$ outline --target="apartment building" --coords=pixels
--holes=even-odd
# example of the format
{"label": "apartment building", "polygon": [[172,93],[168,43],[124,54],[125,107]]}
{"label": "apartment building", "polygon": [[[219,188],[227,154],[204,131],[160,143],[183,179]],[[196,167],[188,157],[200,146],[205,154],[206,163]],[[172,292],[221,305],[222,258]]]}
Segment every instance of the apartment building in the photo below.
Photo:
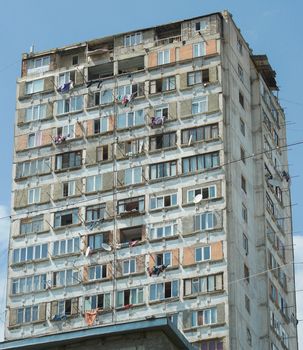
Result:
{"label": "apartment building", "polygon": [[23,54],[21,75],[17,83],[17,102],[13,177],[12,216],[9,256],[6,331],[6,340],[34,337],[87,328],[167,316],[195,347],[203,350],[252,349],[297,349],[296,310],[292,238],[290,184],[287,159],[285,117],[277,96],[275,74],[265,55],[254,55],[228,12],[224,11],[155,27],[138,30],[42,52]]}

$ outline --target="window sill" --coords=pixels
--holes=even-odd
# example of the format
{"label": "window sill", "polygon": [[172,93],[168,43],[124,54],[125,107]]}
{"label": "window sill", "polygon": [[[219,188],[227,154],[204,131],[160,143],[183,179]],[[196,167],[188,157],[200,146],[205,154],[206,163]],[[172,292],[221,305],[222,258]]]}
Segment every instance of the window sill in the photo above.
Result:
{"label": "window sill", "polygon": [[[98,137],[110,135],[113,133],[113,130],[108,130],[110,131],[98,132],[100,133],[95,133],[91,135],[86,136],[87,139],[90,139],[95,137],[96,138],[100,138]],[[100,145],[96,145],[97,147]]]}
{"label": "window sill", "polygon": [[145,271],[143,269],[143,271],[127,274],[123,275],[123,274],[120,276],[116,276],[116,279],[132,279],[130,278],[142,275],[145,275]]}
{"label": "window sill", "polygon": [[210,168],[198,170],[194,172],[182,173],[179,175],[182,177],[189,176],[193,176],[203,173],[207,173],[212,171],[221,169],[223,167],[220,165],[212,168]]}
{"label": "window sill", "polygon": [[40,122],[48,121],[54,119],[53,114],[52,116],[40,119],[34,120],[29,121],[17,122],[17,126],[20,127],[24,126],[29,127],[31,123]]}
{"label": "window sill", "polygon": [[196,330],[195,331],[201,328],[214,328],[222,326],[226,325],[225,324],[225,322],[221,322],[221,323],[208,324],[204,325],[200,325],[187,328],[183,328],[184,333],[185,332],[192,331]]}
{"label": "window sill", "polygon": [[[214,202],[222,200],[223,198],[221,195],[220,197],[208,198],[202,199],[202,201],[198,204],[200,206],[205,204]],[[182,203],[182,207],[198,206],[193,202],[189,202],[187,203]]]}
{"label": "window sill", "polygon": [[83,107],[82,109],[74,111],[67,112],[60,114],[56,114],[56,117],[59,118],[68,116],[73,115],[80,113],[83,113],[84,111]]}
{"label": "window sill", "polygon": [[178,147],[176,146],[170,146],[172,147],[167,147],[159,149],[153,150],[149,150],[149,154],[155,154],[160,153],[164,151],[169,151],[178,149]]}
{"label": "window sill", "polygon": [[160,242],[164,240],[170,240],[177,239],[181,236],[177,234],[175,235],[170,236],[155,238],[149,239],[149,242],[153,243],[154,242]]}
{"label": "window sill", "polygon": [[172,206],[160,208],[152,209],[149,210],[150,213],[159,212],[166,212],[172,210],[179,209],[180,207],[179,205],[176,205]]}
{"label": "window sill", "polygon": [[90,285],[98,283],[107,282],[105,281],[109,281],[113,278],[111,277],[106,277],[104,278],[93,280],[82,281],[82,284],[85,285]]}
{"label": "window sill", "polygon": [[201,292],[188,295],[185,296],[184,294],[183,299],[188,299],[197,298],[198,296],[211,295],[221,294],[221,293],[225,292],[225,289],[223,289],[219,290],[206,292]]}
{"label": "window sill", "polygon": [[177,175],[164,177],[155,179],[150,179],[149,182],[151,184],[164,181],[173,179],[177,179],[180,175],[178,173]]}
{"label": "window sill", "polygon": [[166,95],[175,94],[177,91],[177,89],[173,89],[171,90],[167,90],[159,92],[151,93],[150,92],[148,96],[151,97],[161,97],[162,95]]}
{"label": "window sill", "polygon": [[39,176],[39,177],[52,174],[52,169],[51,171],[44,173],[40,174],[36,174],[25,176],[20,177],[16,178],[14,178],[15,183],[16,182],[19,182],[30,179],[30,178],[35,176]]}
{"label": "window sill", "polygon": [[50,287],[50,290],[54,291],[55,290],[59,290],[65,288],[71,288],[75,286],[80,286],[78,285],[82,284],[82,282],[78,282],[78,283],[70,285],[62,286],[54,286]]}
{"label": "window sill", "polygon": [[117,126],[116,130],[119,132],[123,132],[130,131],[138,129],[143,128],[147,125],[145,123],[143,124],[137,125],[133,125],[128,127],[118,128]]}
{"label": "window sill", "polygon": [[51,259],[54,260],[60,259],[62,258],[66,258],[72,256],[80,256],[81,254],[81,252],[76,252],[78,253],[67,253],[59,255],[51,255]]}
{"label": "window sill", "polygon": [[19,150],[16,150],[16,153],[27,152],[35,151],[36,150],[40,150],[41,148],[52,147],[53,145],[52,140],[50,143],[42,145],[31,147],[27,147],[23,149]]}
{"label": "window sill", "polygon": [[[198,146],[205,144],[207,144],[218,141],[221,141],[221,138],[219,137],[215,138],[205,140],[193,141],[192,141],[190,145],[187,144],[189,143],[181,144],[180,146],[181,148],[185,148],[189,147]],[[206,124],[204,125],[202,126],[209,126]],[[185,128],[184,130],[186,130]]]}
{"label": "window sill", "polygon": [[56,232],[62,230],[66,230],[74,227],[81,226],[82,224],[81,222],[79,223],[66,225],[58,227],[53,227],[53,231]]}
{"label": "window sill", "polygon": [[28,94],[19,95],[18,98],[20,101],[33,98],[34,97],[41,95],[45,95],[48,94],[53,93],[56,91],[53,89],[49,90],[43,90],[41,91]]}
{"label": "window sill", "polygon": [[123,311],[132,309],[137,308],[139,308],[143,306],[146,306],[146,303],[140,303],[138,304],[130,304],[130,306],[125,305],[121,307],[117,307],[116,310],[117,311]]}
{"label": "window sill", "polygon": [[164,298],[160,300],[155,300],[151,301],[151,300],[148,301],[149,305],[153,305],[165,302],[173,302],[178,301],[180,300],[179,296],[177,297]]}
{"label": "window sill", "polygon": [[82,168],[82,166],[77,166],[75,167],[66,168],[62,169],[58,169],[54,170],[54,173],[61,173],[69,171],[78,170]]}
{"label": "window sill", "polygon": [[117,215],[118,218],[124,218],[136,216],[145,215],[146,212],[144,211],[141,212],[137,211],[131,212],[133,211],[128,211],[130,212],[125,212],[118,214]]}
{"label": "window sill", "polygon": [[26,264],[30,264],[44,262],[51,260],[48,258],[42,258],[44,259],[39,259],[26,261],[22,262],[15,263],[11,263],[10,267],[20,267],[25,265]]}
{"label": "window sill", "polygon": [[42,231],[34,232],[30,232],[17,235],[12,235],[12,238],[16,239],[19,238],[23,238],[33,234],[41,235],[39,234],[49,233],[49,230],[44,230]]}
{"label": "window sill", "polygon": [[39,320],[31,322],[26,322],[19,324],[14,325],[10,325],[9,324],[8,329],[14,329],[19,328],[25,326],[27,326],[37,324],[44,323],[47,321],[45,320]]}
{"label": "window sill", "polygon": [[77,198],[82,196],[82,194],[75,194],[75,195],[63,197],[57,198],[53,198],[53,201],[56,202],[63,201],[71,199]]}

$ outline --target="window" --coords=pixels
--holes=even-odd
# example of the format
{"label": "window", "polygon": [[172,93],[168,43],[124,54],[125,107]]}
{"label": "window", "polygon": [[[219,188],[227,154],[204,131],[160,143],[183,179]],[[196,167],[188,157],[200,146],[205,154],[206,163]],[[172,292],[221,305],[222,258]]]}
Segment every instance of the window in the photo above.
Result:
{"label": "window", "polygon": [[120,231],[120,243],[130,243],[136,241],[140,241],[144,239],[144,233],[145,227],[143,226],[136,226],[138,227],[133,227],[122,229]]}
{"label": "window", "polygon": [[243,69],[239,63],[238,65],[238,75],[241,81],[243,82],[244,80],[244,74]]}
{"label": "window", "polygon": [[86,179],[86,191],[87,193],[91,192],[95,192],[103,190],[102,189],[102,179],[101,175],[94,175],[92,176],[88,176]]}
{"label": "window", "polygon": [[60,73],[58,79],[58,86],[63,86],[65,84],[70,82],[71,81],[75,82],[75,71],[70,71],[68,72]]}
{"label": "window", "polygon": [[67,254],[79,253],[80,251],[80,239],[79,237],[75,237],[70,239],[64,240],[55,241],[53,245],[53,250],[52,255],[55,256]]}
{"label": "window", "polygon": [[166,77],[161,79],[153,80],[150,81],[150,94],[158,93],[168,91],[175,90],[176,88],[176,80],[175,76],[170,76],[172,77]]}
{"label": "window", "polygon": [[150,284],[149,289],[149,300],[152,301],[161,300],[176,297],[180,296],[179,295],[179,280],[175,280],[170,282],[160,283]]}
{"label": "window", "polygon": [[216,189],[216,185],[213,185],[201,188],[191,189],[187,191],[187,203],[193,203],[194,198],[198,195],[202,195],[202,199],[209,199],[216,198],[217,196]]}
{"label": "window", "polygon": [[109,145],[103,145],[105,146],[100,146],[96,148],[96,158],[97,162],[107,161],[109,158]]}
{"label": "window", "polygon": [[266,208],[269,212],[271,215],[275,215],[275,207],[273,201],[268,193],[266,191]]}
{"label": "window", "polygon": [[104,219],[106,206],[105,204],[97,204],[99,205],[89,206],[86,209],[86,222],[89,222],[96,221]]}
{"label": "window", "polygon": [[100,92],[95,93],[95,105],[104,104],[109,104],[113,102],[114,100],[114,94],[113,89],[107,89]]}
{"label": "window", "polygon": [[77,55],[73,56],[72,57],[72,65],[78,65],[79,63],[79,56]]}
{"label": "window", "polygon": [[125,152],[126,156],[130,156],[139,154],[143,152],[144,148],[144,139],[138,139],[134,140],[126,141],[124,145],[125,145]]}
{"label": "window", "polygon": [[202,31],[207,29],[208,27],[208,20],[207,19],[203,19],[199,20],[197,23],[196,21],[194,27],[196,31]]}
{"label": "window", "polygon": [[201,350],[223,350],[223,340],[219,339],[212,339],[210,340],[202,341],[201,346]]}
{"label": "window", "polygon": [[199,262],[206,261],[211,259],[211,247],[209,246],[203,246],[205,247],[200,247],[195,249],[195,262]]}
{"label": "window", "polygon": [[157,54],[157,64],[160,65],[166,64],[170,63],[170,50],[168,49],[160,51]]}
{"label": "window", "polygon": [[123,261],[123,269],[122,271],[123,275],[128,275],[136,272],[136,260],[134,259],[131,259]]}
{"label": "window", "polygon": [[219,274],[212,275],[187,279],[184,280],[184,295],[187,296],[200,293],[200,294],[223,290],[223,273],[219,273]]}
{"label": "window", "polygon": [[27,63],[27,73],[29,74],[33,72],[41,72],[45,71],[49,69],[50,61],[50,56],[44,56],[46,57],[41,57],[34,59],[28,60]]}
{"label": "window", "polygon": [[102,232],[104,233],[99,233],[91,235],[88,236],[88,246],[93,250],[103,249],[103,243],[109,244],[109,232]]}
{"label": "window", "polygon": [[243,46],[242,41],[238,36],[237,38],[237,48],[240,54],[242,55],[243,53]]}
{"label": "window", "polygon": [[66,270],[58,271],[53,273],[53,287],[64,287],[78,284],[81,282],[79,278],[79,274],[78,270],[68,269]]}
{"label": "window", "polygon": [[100,310],[106,310],[110,308],[111,304],[111,300],[110,293],[104,293],[106,294],[101,294],[89,296],[86,296],[84,300],[84,310],[86,311],[99,309]]}
{"label": "window", "polygon": [[170,132],[172,133],[168,133],[152,136],[150,138],[150,150],[152,151],[165,148],[174,147],[176,146],[176,132]]}
{"label": "window", "polygon": [[27,323],[34,322],[39,320],[39,305],[35,305],[31,306],[28,306],[16,309],[11,311],[16,311],[17,318],[16,323],[17,324],[22,324]]}
{"label": "window", "polygon": [[250,300],[246,294],[245,296],[245,307],[248,313],[250,314]]}
{"label": "window", "polygon": [[41,291],[46,289],[47,285],[46,274],[39,274],[41,275],[29,276],[20,278],[12,279],[11,293],[14,295],[19,294],[35,292]]}
{"label": "window", "polygon": [[57,130],[57,137],[62,136],[60,137],[64,136],[63,137],[71,139],[75,137],[75,126],[74,124],[70,124],[62,127],[58,127]]}
{"label": "window", "polygon": [[194,220],[194,227],[195,231],[197,231],[213,229],[217,226],[217,218],[215,213],[213,212],[207,212],[201,214],[195,215]]}
{"label": "window", "polygon": [[57,155],[56,156],[56,170],[64,170],[70,168],[72,168],[81,167],[82,155],[81,151],[76,151],[74,152],[70,152]]}
{"label": "window", "polygon": [[39,203],[41,198],[41,189],[39,188],[33,188],[28,190],[28,205],[35,204]]}
{"label": "window", "polygon": [[248,255],[249,249],[248,237],[243,233],[243,248],[244,250],[246,255]]}
{"label": "window", "polygon": [[189,145],[193,142],[205,141],[213,139],[218,138],[219,132],[218,122],[217,124],[212,124],[195,128],[193,128],[182,130],[181,135],[181,143]]}
{"label": "window", "polygon": [[[41,145],[42,137],[42,133],[39,131],[35,133],[30,133],[28,136],[27,147],[30,148],[37,147]],[[51,138],[50,134],[49,137]]]}
{"label": "window", "polygon": [[165,265],[167,266],[172,265],[172,253],[170,252],[164,252],[166,253],[156,254],[155,259],[155,265],[158,266]]}
{"label": "window", "polygon": [[100,118],[94,120],[94,134],[104,133],[109,131],[111,130],[112,118],[111,116],[105,115]]}
{"label": "window", "polygon": [[211,152],[213,153],[209,153],[190,157],[182,159],[182,165],[183,173],[186,174],[207,169],[215,168],[215,167],[219,166],[219,152]]}
{"label": "window", "polygon": [[192,103],[192,113],[193,115],[201,113],[204,113],[208,111],[208,96],[203,96],[198,100],[194,100]]}
{"label": "window", "polygon": [[246,180],[244,176],[242,174],[241,179],[241,188],[246,194],[247,192]]}
{"label": "window", "polygon": [[161,107],[159,108],[155,108],[154,115],[154,120],[156,121],[160,121],[158,120],[162,121],[162,125],[164,121],[168,119],[168,107]]}
{"label": "window", "polygon": [[244,266],[244,276],[245,280],[249,283],[249,269],[247,265],[245,263]]}
{"label": "window", "polygon": [[118,114],[117,119],[117,128],[120,129],[132,127],[136,126],[143,125],[145,124],[144,111],[142,110],[136,110],[138,111],[127,112],[129,113]]}
{"label": "window", "polygon": [[248,214],[246,206],[242,203],[242,217],[243,221],[247,223],[248,219]]}
{"label": "window", "polygon": [[73,208],[75,209],[66,210],[58,212],[55,213],[54,218],[54,227],[57,228],[66,226],[71,225],[77,224],[79,223],[79,219],[78,208]]}
{"label": "window", "polygon": [[239,94],[239,102],[243,109],[244,109],[244,97],[242,93],[240,91]]}
{"label": "window", "polygon": [[208,325],[217,323],[217,308],[215,307],[207,309],[200,311],[193,311],[192,314],[192,327],[196,327],[204,325]]}
{"label": "window", "polygon": [[33,81],[29,82],[26,82],[26,94],[31,94],[43,91],[44,87],[44,79],[40,79],[38,80]]}
{"label": "window", "polygon": [[118,214],[123,215],[121,214],[134,213],[143,213],[145,209],[145,197],[143,196],[134,198],[119,200],[118,203]]}
{"label": "window", "polygon": [[62,320],[62,316],[70,316],[74,314],[78,314],[79,310],[78,305],[78,301],[77,297],[72,299],[62,300],[52,302],[51,306],[53,321]]}
{"label": "window", "polygon": [[117,307],[123,307],[131,305],[142,304],[143,302],[143,288],[134,288],[136,289],[131,289],[120,291],[117,292]]}
{"label": "window", "polygon": [[125,186],[130,185],[137,184],[142,182],[142,167],[137,167],[133,168],[129,168],[125,170],[124,181]]}
{"label": "window", "polygon": [[43,215],[38,215],[40,216],[31,217],[29,218],[21,219],[20,224],[20,234],[26,234],[42,232],[43,230]]}
{"label": "window", "polygon": [[150,165],[150,178],[151,180],[156,179],[167,177],[176,176],[177,172],[177,162],[175,161],[169,161],[171,162],[157,163],[159,164]]}
{"label": "window", "polygon": [[177,204],[177,193],[174,193],[172,194],[160,196],[151,196],[150,199],[150,210],[157,209],[167,208],[169,207],[176,206]]}
{"label": "window", "polygon": [[245,165],[246,161],[245,151],[243,147],[240,147],[240,158]]}
{"label": "window", "polygon": [[193,44],[193,57],[198,57],[202,56],[206,54],[205,42],[201,42],[199,43]]}
{"label": "window", "polygon": [[88,280],[91,281],[99,280],[107,277],[107,266],[105,265],[96,265],[94,266],[90,266],[88,269]]}
{"label": "window", "polygon": [[75,195],[75,191],[76,183],[75,181],[67,181],[62,183],[62,196],[65,197],[73,196]]}
{"label": "window", "polygon": [[240,118],[240,130],[243,136],[245,136],[246,133],[245,128],[245,124],[242,118]]}
{"label": "window", "polygon": [[273,137],[275,146],[279,146],[279,136],[277,132],[275,131],[277,130],[273,130]]}
{"label": "window", "polygon": [[124,36],[124,46],[126,47],[131,46],[138,45],[142,43],[142,33],[140,32],[135,33],[129,34]]}
{"label": "window", "polygon": [[41,159],[37,159],[23,162],[17,163],[16,168],[16,178],[20,178],[35,175],[40,175],[51,172],[50,162],[50,158],[39,158]]}
{"label": "window", "polygon": [[46,118],[47,105],[45,104],[41,104],[39,105],[35,105],[30,107],[25,110],[25,115],[24,120],[25,122],[29,122]]}
{"label": "window", "polygon": [[173,236],[177,234],[177,224],[176,222],[172,222],[172,223],[159,226],[155,226],[150,229],[150,238],[153,239],[163,238]]}
{"label": "window", "polygon": [[44,244],[15,249],[13,251],[13,263],[20,263],[24,262],[37,260],[44,259],[48,257],[48,244],[46,243]]}
{"label": "window", "polygon": [[205,70],[196,71],[187,73],[187,85],[190,86],[203,83],[204,84],[206,84],[210,82],[209,73],[209,69],[203,69]]}
{"label": "window", "polygon": [[83,106],[83,96],[73,96],[73,97],[63,100],[61,100],[57,101],[57,114],[59,115],[64,114],[69,112],[73,112],[82,110]]}

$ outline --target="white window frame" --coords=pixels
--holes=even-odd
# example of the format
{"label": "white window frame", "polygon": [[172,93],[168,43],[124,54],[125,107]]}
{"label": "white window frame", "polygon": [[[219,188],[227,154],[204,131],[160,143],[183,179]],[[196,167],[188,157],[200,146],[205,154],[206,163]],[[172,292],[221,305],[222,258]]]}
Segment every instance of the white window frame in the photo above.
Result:
{"label": "white window frame", "polygon": [[[163,225],[156,225],[150,228],[150,229],[149,236],[150,234],[150,239],[157,239],[174,236],[177,235],[178,231],[178,225],[176,221],[169,224]],[[162,234],[161,232],[162,230]]]}
{"label": "white window frame", "polygon": [[[206,309],[199,311],[193,311],[192,316],[192,327],[199,327],[199,326],[215,324],[219,321],[217,321],[218,317],[217,312],[217,307],[214,307]],[[198,323],[198,313],[201,312],[202,312],[203,318],[203,323],[201,324]],[[210,321],[209,323],[207,319],[207,317]],[[205,315],[207,314],[208,316]]]}
{"label": "white window frame", "polygon": [[34,105],[30,107],[27,108],[25,112],[25,116],[24,118],[25,122],[29,122],[37,120],[41,120],[45,118],[46,118],[47,104],[40,104],[38,105]]}
{"label": "white window frame", "polygon": [[[195,248],[195,262],[200,262],[209,261],[211,260],[211,256],[212,250],[211,252],[211,247],[209,244],[208,246],[198,247]],[[199,260],[197,257],[198,253],[201,257]],[[204,257],[207,255],[208,255],[208,257]],[[208,253],[205,252],[208,251]]]}
{"label": "white window frame", "polygon": [[[107,278],[107,265],[105,264],[100,264],[98,265],[89,266],[88,269],[88,280],[91,281],[95,281]],[[91,270],[93,270],[93,278],[91,278]],[[99,272],[97,271],[98,269],[99,271]],[[98,277],[99,276],[101,277]]]}
{"label": "white window frame", "polygon": [[27,144],[28,148],[40,147],[39,146],[41,145],[42,137],[42,133],[39,131],[36,132],[28,134],[28,140]]}
{"label": "white window frame", "polygon": [[201,42],[197,43],[194,43],[193,46],[193,55],[194,59],[196,57],[200,57],[206,55],[206,46],[205,42]]}
{"label": "white window frame", "polygon": [[[86,191],[87,193],[101,191],[102,189],[103,184],[102,183],[102,175],[100,174],[96,175],[92,175],[87,177],[86,180]],[[89,183],[92,182],[91,185],[92,187],[90,191],[89,189]]]}
{"label": "white window frame", "polygon": [[49,70],[50,62],[50,56],[43,56],[45,57],[41,57],[34,59],[28,61],[27,70],[27,74],[42,72]]}
{"label": "white window frame", "polygon": [[157,52],[157,64],[160,65],[169,64],[170,62],[170,49],[166,49]]}
{"label": "white window frame", "polygon": [[[58,240],[53,242],[53,246],[52,255],[54,256],[58,256],[67,254],[71,254],[80,252],[80,238],[78,237],[74,237],[74,238],[62,240]],[[70,244],[72,249],[70,250],[69,248]],[[64,241],[64,245],[63,243]]]}
{"label": "white window frame", "polygon": [[[195,22],[194,23],[194,29],[196,32],[203,31],[207,29],[208,29],[209,25],[209,20],[206,18],[204,18],[199,20]],[[197,25],[198,23],[200,24],[199,29],[197,29]],[[204,25],[201,25],[202,24]]]}
{"label": "white window frame", "polygon": [[127,275],[136,273],[136,259],[127,259],[129,260],[124,260],[122,263],[122,273],[123,275]]}
{"label": "white window frame", "polygon": [[32,188],[28,189],[28,205],[35,204],[39,203],[41,199],[41,188],[39,187],[35,187],[37,188]]}
{"label": "white window frame", "polygon": [[[202,196],[202,200],[209,199],[217,198],[217,185],[210,185],[208,186],[197,188],[187,190],[187,203],[193,203],[193,199],[199,194],[203,195]],[[204,197],[203,191],[207,189],[208,191],[208,196],[206,197]]]}
{"label": "white window frame", "polygon": [[[53,285],[55,288],[72,286],[80,283],[79,276],[79,271],[76,269],[68,269],[64,270],[58,271],[53,272]],[[70,277],[71,279],[71,283],[69,283],[70,281]],[[55,282],[55,278],[56,280],[56,285]]]}
{"label": "white window frame", "polygon": [[57,128],[57,136],[63,136],[69,139],[71,139],[75,138],[75,124],[68,124]]}
{"label": "white window frame", "polygon": [[[69,98],[60,100],[57,101],[57,115],[63,115],[63,114],[75,112],[80,111],[83,109],[83,96],[81,95],[77,95],[79,96],[73,96]],[[60,107],[61,105],[62,103],[62,107]]]}
{"label": "white window frame", "polygon": [[[125,169],[124,182],[126,186],[128,185],[132,185],[142,183],[143,178],[142,171],[142,167],[140,166],[138,167],[137,167]],[[130,181],[127,180],[130,179]],[[138,180],[140,181],[137,181]]]}
{"label": "white window frame", "polygon": [[[76,191],[76,181],[74,180],[70,180],[72,181],[66,181],[62,183],[62,197],[65,197],[74,196]],[[67,195],[64,194],[64,186],[67,185]]]}
{"label": "white window frame", "polygon": [[32,94],[36,93],[41,92],[44,90],[44,79],[37,79],[39,80],[35,80],[28,82],[26,82],[26,94]]}
{"label": "white window frame", "polygon": [[[166,194],[168,195],[154,196],[152,195],[150,198],[150,210],[154,210],[172,207],[178,205],[178,193],[176,192],[177,193]],[[165,201],[167,197],[170,197],[170,205],[165,205]]]}
{"label": "white window frame", "polygon": [[145,124],[145,118],[144,111],[145,110],[142,109],[138,110],[125,113],[118,114],[117,117],[117,129],[131,128],[132,127],[143,125]]}
{"label": "white window frame", "polygon": [[135,46],[143,43],[143,37],[142,32],[135,32],[130,34],[124,35],[124,46],[126,47]]}
{"label": "white window frame", "polygon": [[215,213],[216,212],[205,212],[194,216],[195,222],[195,229],[196,231],[200,231],[211,230],[215,228],[217,223],[217,219]]}
{"label": "white window frame", "polygon": [[206,95],[204,96],[202,96],[198,99],[193,101],[192,104],[192,114],[195,115],[208,112],[208,96]]}

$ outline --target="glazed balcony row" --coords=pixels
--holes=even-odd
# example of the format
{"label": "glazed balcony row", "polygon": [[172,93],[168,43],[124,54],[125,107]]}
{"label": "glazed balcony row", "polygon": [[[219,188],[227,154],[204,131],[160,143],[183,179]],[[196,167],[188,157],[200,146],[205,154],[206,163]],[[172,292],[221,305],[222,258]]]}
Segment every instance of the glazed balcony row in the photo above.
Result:
{"label": "glazed balcony row", "polygon": [[[188,44],[193,41],[201,40],[202,34],[205,41],[211,38],[218,37],[221,27],[219,23],[221,18],[217,15],[213,15],[208,17],[156,27],[122,35],[113,36],[108,38],[94,40],[78,46],[68,47],[38,54],[24,55],[22,63],[22,77],[29,76],[38,76],[57,69],[62,70],[76,67],[80,67],[84,65],[111,64],[118,57],[122,67],[116,72],[125,72],[129,66],[124,62],[134,57],[158,50],[163,51],[162,48],[166,46],[171,47],[177,46],[180,51],[180,57],[182,60],[182,55],[188,55]],[[159,62],[165,62],[165,54],[160,54]]]}
{"label": "glazed balcony row", "polygon": [[[186,270],[187,267],[193,267],[197,264],[204,263],[211,266],[217,262],[222,262],[224,258],[223,251],[223,242],[221,241],[205,244],[198,243],[193,246],[187,246],[181,249],[178,248],[152,251],[147,254],[139,255],[131,254],[132,258],[120,258],[114,260],[113,253],[103,249],[103,244],[112,233],[107,232],[102,234],[89,235],[86,239],[85,248],[85,252],[89,251],[88,258],[81,262],[78,258],[79,264],[87,264],[76,268],[72,266],[66,269],[66,265],[59,267],[56,265],[46,267],[48,272],[45,272],[45,267],[36,271],[34,275],[29,274],[16,270],[10,280],[10,295],[13,296],[22,294],[40,292],[52,289],[57,289],[75,286],[81,284],[93,284],[97,282],[102,282],[105,289],[111,286],[110,280],[124,278],[135,278],[142,275],[153,278],[161,276],[168,276],[171,271],[178,274],[181,270],[186,274],[191,274],[190,270]],[[34,261],[39,253],[39,260],[45,259],[46,253],[47,245],[36,245],[25,248],[17,249],[13,250],[13,264],[20,264],[20,258],[24,264],[29,261]],[[80,252],[80,243],[75,237],[74,239],[54,241],[51,258],[56,259],[69,249],[69,255],[74,256]],[[196,283],[200,284],[199,281],[189,279],[185,281],[186,290],[184,295],[188,296],[198,292]],[[99,251],[103,252],[103,263],[96,253],[100,252]],[[212,276],[212,284],[214,287],[216,277]],[[86,247],[91,247],[88,251]]]}
{"label": "glazed balcony row", "polygon": [[[57,181],[53,184],[29,184],[26,188],[14,190],[14,208],[19,209],[31,206],[49,203],[59,200],[67,199],[67,197],[79,197],[86,195],[100,193],[110,191],[114,188],[125,189],[132,187],[140,187],[145,184],[149,184],[165,180],[175,179],[182,176],[193,175],[203,172],[208,172],[220,169],[220,151],[216,151],[183,158],[180,160],[175,159],[170,161],[151,164],[147,166],[136,166],[114,172],[110,171],[102,174],[98,169],[90,175],[83,178],[76,176],[62,181],[58,176]],[[58,156],[56,163],[62,166],[76,162],[80,165],[81,161],[81,151],[77,152],[71,152],[66,155],[68,159]]]}
{"label": "glazed balcony row", "polygon": [[[180,51],[175,47],[151,53],[147,56],[138,56],[130,59],[122,60],[117,62],[117,69],[115,69],[116,65],[112,62],[99,65],[80,70],[78,69],[60,73],[56,76],[49,76],[29,81],[21,81],[19,85],[18,93],[19,101],[28,98],[33,98],[35,95],[55,93],[62,94],[73,92],[77,86],[90,87],[95,84],[99,87],[106,80],[111,79],[118,74],[139,72],[148,69],[155,69],[159,67],[170,65],[174,65],[178,62],[182,62],[198,58],[209,58],[218,54],[217,45],[217,40],[211,40],[207,42],[201,41],[199,43],[187,45],[180,47]],[[207,80],[209,80],[209,74],[207,74]]]}
{"label": "glazed balcony row", "polygon": [[[101,85],[96,88],[89,89],[88,93],[85,91],[70,91],[55,99],[44,99],[36,99],[28,103],[24,103],[18,107],[18,117],[17,124],[21,127],[35,121],[48,121],[54,118],[54,114],[57,118],[70,114],[82,113],[84,109],[88,111],[95,108],[107,108],[114,105],[118,106],[121,113],[129,112],[129,108],[137,107],[137,103],[142,103],[147,98],[159,97],[162,94],[169,96],[179,91],[185,91],[186,89],[199,88],[203,91],[209,90],[212,85],[218,83],[219,79],[219,66],[214,65],[202,69],[198,67],[193,71],[185,72],[173,75],[161,74],[158,79],[154,78],[149,80],[139,78],[138,83],[131,79],[124,81],[117,87],[109,85]],[[41,87],[44,83],[41,81]],[[209,108],[206,107],[206,113]]]}

